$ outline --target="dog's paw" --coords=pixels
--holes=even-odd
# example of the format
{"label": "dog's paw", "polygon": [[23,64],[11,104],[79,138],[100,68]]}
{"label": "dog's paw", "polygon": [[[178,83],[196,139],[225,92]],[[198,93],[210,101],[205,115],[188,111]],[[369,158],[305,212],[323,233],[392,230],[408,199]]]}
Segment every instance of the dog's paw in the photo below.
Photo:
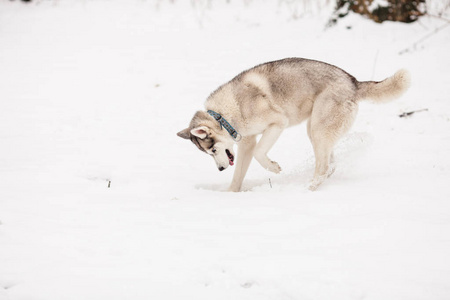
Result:
{"label": "dog's paw", "polygon": [[269,165],[266,169],[269,171],[277,174],[281,172],[282,170],[278,163],[274,161],[271,161]]}
{"label": "dog's paw", "polygon": [[313,180],[310,182],[310,186],[309,184],[308,188],[311,192],[312,191],[316,191],[323,181],[319,181]]}
{"label": "dog's paw", "polygon": [[319,186],[313,183],[310,183],[310,185],[308,187],[309,190],[312,191],[316,191],[318,187]]}
{"label": "dog's paw", "polygon": [[328,170],[327,173],[327,178],[328,178],[334,173],[336,168],[335,165],[330,165]]}
{"label": "dog's paw", "polygon": [[316,191],[319,186],[324,182],[327,177],[327,175],[324,175],[320,176],[316,176],[312,179],[308,188],[311,191]]}
{"label": "dog's paw", "polygon": [[228,192],[240,192],[241,188],[241,183],[232,182],[228,189]]}
{"label": "dog's paw", "polygon": [[228,188],[228,192],[240,192],[240,187],[231,186]]}

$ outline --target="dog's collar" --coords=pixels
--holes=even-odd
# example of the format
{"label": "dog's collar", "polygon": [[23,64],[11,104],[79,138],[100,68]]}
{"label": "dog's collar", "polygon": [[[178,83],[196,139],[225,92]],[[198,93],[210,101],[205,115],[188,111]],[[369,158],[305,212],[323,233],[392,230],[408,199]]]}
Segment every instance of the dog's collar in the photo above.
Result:
{"label": "dog's collar", "polygon": [[222,128],[223,126],[229,133],[237,142],[241,140],[242,136],[227,122],[225,118],[221,117],[223,116],[211,110],[206,111],[216,120],[218,121]]}

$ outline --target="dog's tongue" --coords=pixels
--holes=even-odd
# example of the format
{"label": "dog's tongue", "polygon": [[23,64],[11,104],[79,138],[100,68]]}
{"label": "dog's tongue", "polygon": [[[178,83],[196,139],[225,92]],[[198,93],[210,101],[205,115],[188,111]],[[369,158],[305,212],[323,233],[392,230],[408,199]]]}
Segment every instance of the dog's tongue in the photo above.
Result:
{"label": "dog's tongue", "polygon": [[229,163],[232,167],[234,164],[234,162],[230,159],[229,158]]}

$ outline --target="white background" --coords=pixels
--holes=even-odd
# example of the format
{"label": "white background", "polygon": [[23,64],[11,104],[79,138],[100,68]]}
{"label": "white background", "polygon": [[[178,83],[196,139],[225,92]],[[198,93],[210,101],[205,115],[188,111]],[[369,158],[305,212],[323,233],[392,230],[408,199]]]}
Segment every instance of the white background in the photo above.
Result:
{"label": "white background", "polygon": [[[450,299],[450,90],[450,25],[433,35],[434,31],[446,24],[445,20],[427,16],[412,24],[391,23],[376,24],[360,16],[350,15],[335,26],[324,29],[334,7],[330,1],[173,1],[61,1],[53,0],[25,4],[16,0],[0,2],[0,299],[23,300],[256,299],[260,300],[347,299]],[[314,158],[304,124],[285,131],[269,154],[284,170],[279,176],[268,172],[253,161],[241,193],[226,193],[234,168],[218,173],[213,160],[177,135],[212,91],[242,71],[260,63],[287,57],[303,57],[324,61],[339,66],[360,80],[381,80],[406,67],[413,74],[411,90],[394,102],[382,106],[363,102],[354,126],[336,147],[337,171],[315,193],[306,189],[314,168]],[[399,119],[400,113],[425,108],[429,110]],[[441,8],[433,1],[435,12]]]}

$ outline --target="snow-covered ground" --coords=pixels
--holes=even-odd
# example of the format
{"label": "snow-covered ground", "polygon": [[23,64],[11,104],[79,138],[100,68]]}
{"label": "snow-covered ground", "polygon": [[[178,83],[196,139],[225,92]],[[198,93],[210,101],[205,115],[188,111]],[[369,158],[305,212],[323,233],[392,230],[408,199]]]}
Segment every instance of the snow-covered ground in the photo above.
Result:
{"label": "snow-covered ground", "polygon": [[[319,300],[362,299],[450,299],[450,34],[450,25],[433,35],[447,21],[426,16],[414,24],[384,23],[380,25],[353,14],[324,30],[333,6],[324,1],[187,1],[51,0],[24,4],[18,1],[0,1],[0,300],[233,299]],[[384,106],[363,102],[352,130],[336,148],[337,170],[315,193],[306,189],[314,168],[313,153],[303,125],[286,130],[269,155],[284,169],[280,176],[269,173],[253,162],[241,193],[225,193],[234,169],[219,173],[212,160],[190,143],[177,137],[176,133],[187,126],[195,110],[200,109],[209,93],[241,71],[263,62],[292,56],[317,59],[337,65],[361,80],[381,80],[403,67],[410,70],[413,80],[411,89],[400,99]],[[397,116],[403,112],[428,108],[405,119]]]}

